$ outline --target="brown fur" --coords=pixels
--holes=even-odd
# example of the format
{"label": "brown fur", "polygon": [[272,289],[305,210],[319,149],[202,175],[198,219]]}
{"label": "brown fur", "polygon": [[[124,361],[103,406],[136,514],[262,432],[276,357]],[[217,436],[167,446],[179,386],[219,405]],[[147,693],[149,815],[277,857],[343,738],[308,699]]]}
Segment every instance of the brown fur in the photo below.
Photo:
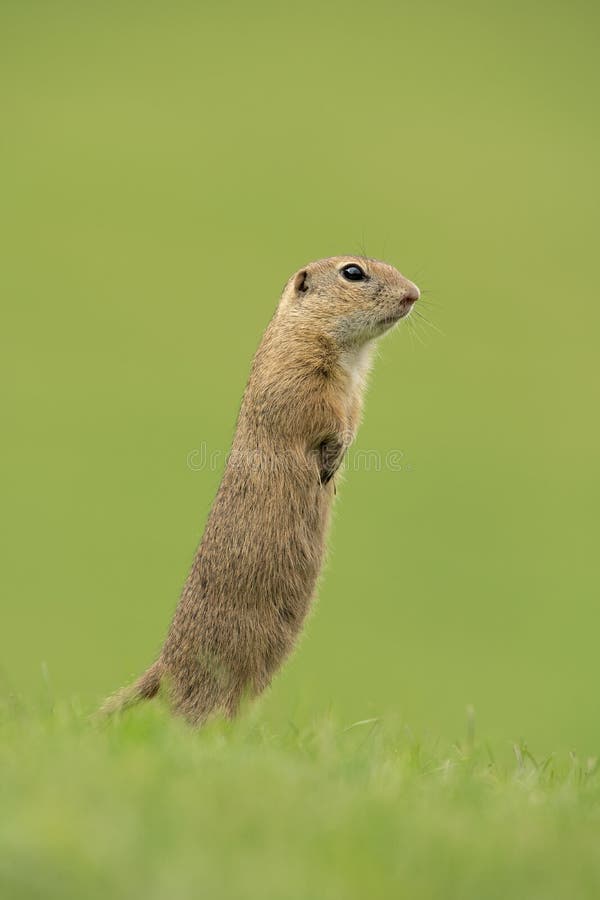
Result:
{"label": "brown fur", "polygon": [[[307,265],[287,282],[275,314],[254,357],[227,466],[159,659],[137,682],[108,699],[103,708],[107,713],[155,695],[164,680],[174,710],[196,725],[215,712],[234,716],[244,695],[256,695],[263,691],[294,645],[309,609],[323,560],[335,475],[358,426],[365,379],[373,341],[410,311],[419,290],[393,267],[378,261],[354,257],[334,257]],[[361,266],[368,276],[366,281],[348,282],[340,274],[341,267],[352,263]]]}

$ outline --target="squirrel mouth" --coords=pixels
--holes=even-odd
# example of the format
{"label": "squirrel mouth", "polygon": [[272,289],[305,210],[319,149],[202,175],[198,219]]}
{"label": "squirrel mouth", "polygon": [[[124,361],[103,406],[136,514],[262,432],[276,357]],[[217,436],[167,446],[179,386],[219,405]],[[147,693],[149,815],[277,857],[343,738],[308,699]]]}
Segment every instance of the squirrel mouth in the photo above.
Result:
{"label": "squirrel mouth", "polygon": [[389,315],[378,320],[378,324],[385,326],[391,326],[396,323],[401,319],[407,316],[412,311],[413,302],[403,303],[403,304],[400,310],[396,313],[392,315]]}

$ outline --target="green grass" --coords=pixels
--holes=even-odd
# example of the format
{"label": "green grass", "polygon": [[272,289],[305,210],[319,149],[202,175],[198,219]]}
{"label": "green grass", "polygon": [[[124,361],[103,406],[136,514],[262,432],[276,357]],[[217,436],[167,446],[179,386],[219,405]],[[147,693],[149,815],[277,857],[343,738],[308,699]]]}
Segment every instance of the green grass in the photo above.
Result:
{"label": "green grass", "polygon": [[597,898],[600,891],[600,779],[595,760],[578,760],[575,754],[537,759],[524,744],[494,750],[478,741],[470,722],[463,739],[448,745],[419,740],[403,724],[376,720],[344,724],[328,718],[300,730],[292,723],[277,733],[261,723],[260,706],[233,725],[218,723],[196,733],[151,704],[109,723],[94,722],[70,704],[38,712],[12,705],[2,711],[1,738],[0,896],[4,898],[161,898],[206,897],[215,900],[344,900],[397,897],[473,900]]}

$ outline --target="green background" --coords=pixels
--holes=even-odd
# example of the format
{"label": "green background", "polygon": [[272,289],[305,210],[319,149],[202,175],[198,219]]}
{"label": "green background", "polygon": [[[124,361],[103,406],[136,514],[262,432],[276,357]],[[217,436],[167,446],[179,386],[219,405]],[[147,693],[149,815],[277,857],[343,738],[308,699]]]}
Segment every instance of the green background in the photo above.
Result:
{"label": "green background", "polygon": [[598,749],[598,497],[597,331],[598,163],[598,12],[591,3],[227,3],[3,3],[1,7],[1,239],[2,541],[0,662],[7,688],[33,698],[45,690],[92,705],[152,661],[164,635],[222,473],[190,468],[187,456],[202,445],[223,455],[229,444],[251,358],[288,274],[314,257],[362,252],[391,261],[426,291],[420,309],[439,331],[416,319],[417,335],[404,326],[381,343],[356,450],[403,451],[401,470],[349,470],[338,495],[330,554],[317,606],[301,645],[260,705],[260,717],[275,728],[333,711],[343,721],[393,714],[433,738],[464,732],[466,706],[474,705],[479,731],[502,744],[524,735],[539,752],[576,747],[584,754]]}

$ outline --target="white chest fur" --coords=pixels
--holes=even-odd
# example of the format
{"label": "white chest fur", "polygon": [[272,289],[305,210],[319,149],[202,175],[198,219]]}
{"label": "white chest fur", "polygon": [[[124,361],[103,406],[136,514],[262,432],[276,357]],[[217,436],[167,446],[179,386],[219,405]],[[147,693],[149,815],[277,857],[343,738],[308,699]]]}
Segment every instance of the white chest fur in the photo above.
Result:
{"label": "white chest fur", "polygon": [[348,380],[347,385],[348,439],[349,444],[354,438],[360,415],[363,394],[365,389],[368,375],[371,366],[374,341],[360,346],[351,348],[343,352],[340,361],[343,369],[347,375]]}
{"label": "white chest fur", "polygon": [[357,347],[353,347],[342,352],[341,363],[349,378],[349,390],[352,395],[361,394],[366,384],[367,376],[371,366],[373,349],[372,342],[368,342]]}

